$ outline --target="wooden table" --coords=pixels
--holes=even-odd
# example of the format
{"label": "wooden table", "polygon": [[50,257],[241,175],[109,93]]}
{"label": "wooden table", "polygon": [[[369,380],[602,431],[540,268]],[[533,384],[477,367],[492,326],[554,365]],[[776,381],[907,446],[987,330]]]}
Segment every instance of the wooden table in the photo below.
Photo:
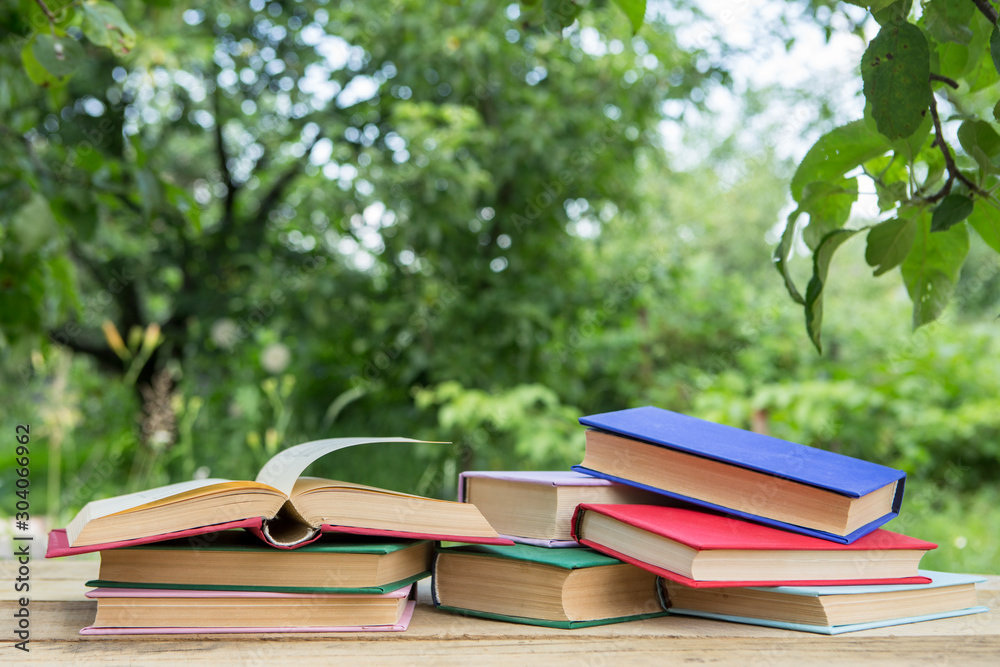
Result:
{"label": "wooden table", "polygon": [[979,602],[992,608],[990,613],[852,633],[833,637],[683,617],[668,617],[568,631],[468,618],[437,611],[429,603],[425,586],[410,627],[405,633],[85,637],[77,632],[94,620],[96,602],[84,599],[84,582],[96,576],[98,561],[91,556],[54,560],[31,560],[30,654],[12,649],[13,613],[18,607],[12,584],[18,564],[0,560],[0,572],[5,583],[0,600],[3,664],[88,664],[117,665],[206,664],[245,667],[394,664],[472,665],[485,664],[546,664],[592,666],[615,664],[685,664],[772,666],[783,665],[901,665],[928,664],[967,667],[974,665],[1000,666],[1000,575],[979,586]]}

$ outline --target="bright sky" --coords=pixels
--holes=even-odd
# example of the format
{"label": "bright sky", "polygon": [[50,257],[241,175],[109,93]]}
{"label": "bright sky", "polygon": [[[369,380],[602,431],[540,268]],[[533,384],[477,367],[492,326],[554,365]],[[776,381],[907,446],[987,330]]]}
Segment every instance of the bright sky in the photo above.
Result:
{"label": "bright sky", "polygon": [[[837,110],[837,122],[844,122],[860,117],[864,108],[860,94],[861,80],[857,73],[864,46],[861,40],[847,32],[846,22],[841,21],[828,43],[821,29],[811,17],[802,14],[796,6],[784,0],[734,0],[730,2],[698,0],[703,12],[710,18],[706,21],[693,21],[682,14],[673,18],[677,25],[688,25],[678,32],[681,44],[702,47],[717,56],[719,42],[738,49],[743,53],[725,61],[735,79],[732,92],[719,88],[708,97],[707,105],[718,116],[714,120],[724,134],[737,134],[741,147],[751,151],[758,147],[762,136],[771,140],[779,156],[799,159],[818,137],[816,133],[807,131],[807,125],[817,117],[817,103],[801,102],[791,105],[777,98],[758,118],[742,119],[740,96],[748,89],[779,85],[807,90],[824,91]],[[783,13],[790,17],[788,33],[795,41],[791,49],[787,51],[781,38],[771,32]],[[670,148],[678,148],[682,139],[679,126],[667,123],[663,128]],[[855,20],[863,20],[866,11],[856,7],[847,7]],[[764,126],[770,126],[770,132],[763,133]]]}

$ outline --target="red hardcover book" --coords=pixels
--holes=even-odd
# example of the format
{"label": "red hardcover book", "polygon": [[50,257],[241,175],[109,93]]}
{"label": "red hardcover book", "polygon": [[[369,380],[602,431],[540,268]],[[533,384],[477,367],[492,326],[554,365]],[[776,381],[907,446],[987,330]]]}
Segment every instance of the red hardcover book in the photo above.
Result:
{"label": "red hardcover book", "polygon": [[573,518],[573,537],[582,544],[650,571],[670,580],[694,587],[714,587],[804,585],[892,584],[929,583],[929,579],[918,574],[920,558],[937,544],[880,529],[876,530],[848,545],[780,530],[719,514],[680,508],[643,505],[614,505],[580,504]]}

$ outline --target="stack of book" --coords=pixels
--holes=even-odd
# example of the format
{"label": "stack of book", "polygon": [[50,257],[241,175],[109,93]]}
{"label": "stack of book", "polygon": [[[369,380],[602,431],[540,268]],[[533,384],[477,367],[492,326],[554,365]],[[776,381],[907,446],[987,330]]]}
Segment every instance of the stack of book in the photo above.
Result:
{"label": "stack of book", "polygon": [[182,539],[102,551],[99,578],[86,584],[95,588],[86,595],[97,600],[97,612],[94,624],[82,630],[82,634],[150,634],[280,632],[401,631],[407,628],[414,609],[413,583],[427,576],[433,548],[429,541],[328,537],[294,550],[280,550],[264,544],[244,531],[226,531],[205,536],[211,541]]}
{"label": "stack of book", "polygon": [[[587,427],[585,460],[570,473],[462,473],[459,499],[476,504],[498,531],[517,541],[540,541],[548,546],[582,545],[656,576],[660,604],[668,612],[830,634],[987,611],[976,604],[975,577],[919,570],[920,557],[937,545],[880,528],[900,513],[906,473],[864,461],[649,406],[581,418]],[[445,599],[458,584],[436,569],[435,590]],[[468,606],[472,587],[487,588],[481,581],[465,583],[463,603]]]}
{"label": "stack of book", "polygon": [[343,447],[382,439],[340,439],[307,443],[283,451],[269,461],[255,481],[201,480],[89,503],[65,529],[50,532],[47,558],[98,551],[101,557],[100,574],[87,596],[97,601],[96,620],[80,634],[144,634],[405,631],[415,607],[415,583],[429,575],[435,540],[447,540],[495,545],[512,544],[498,535],[475,506],[414,496],[356,484],[301,476],[306,467],[324,454]]}
{"label": "stack of book", "polygon": [[519,544],[512,546],[466,546],[439,548],[433,564],[432,597],[439,609],[470,616],[568,629],[635,620],[666,615],[659,601],[656,574],[579,544],[571,536],[571,518],[581,502],[656,502],[656,494],[569,471],[513,472],[464,472],[459,478],[459,500],[476,506],[501,534]]}

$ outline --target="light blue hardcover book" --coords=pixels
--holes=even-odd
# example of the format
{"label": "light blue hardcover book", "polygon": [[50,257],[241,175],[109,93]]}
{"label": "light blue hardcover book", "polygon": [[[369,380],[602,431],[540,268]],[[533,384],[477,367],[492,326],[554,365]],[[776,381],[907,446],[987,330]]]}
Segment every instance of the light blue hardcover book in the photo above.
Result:
{"label": "light blue hardcover book", "polygon": [[[661,579],[659,588],[663,604],[671,614],[695,616],[719,620],[831,635],[870,629],[987,612],[989,608],[975,604],[975,584],[987,580],[973,575],[920,570],[920,574],[933,580],[928,584],[828,586],[796,586],[696,589],[686,587]],[[796,622],[779,618],[805,615],[802,598],[811,598],[812,602],[806,604],[812,612],[833,619],[832,623],[823,624]],[[725,613],[738,604],[748,605],[748,600],[759,600],[762,608],[766,601],[768,612],[762,612],[760,617]],[[923,611],[927,613],[886,618],[887,610],[893,603],[913,611]],[[798,600],[789,600],[788,611],[779,609],[782,595],[797,596]],[[857,622],[837,622],[835,618],[853,617]],[[870,620],[856,620],[869,615]]]}

